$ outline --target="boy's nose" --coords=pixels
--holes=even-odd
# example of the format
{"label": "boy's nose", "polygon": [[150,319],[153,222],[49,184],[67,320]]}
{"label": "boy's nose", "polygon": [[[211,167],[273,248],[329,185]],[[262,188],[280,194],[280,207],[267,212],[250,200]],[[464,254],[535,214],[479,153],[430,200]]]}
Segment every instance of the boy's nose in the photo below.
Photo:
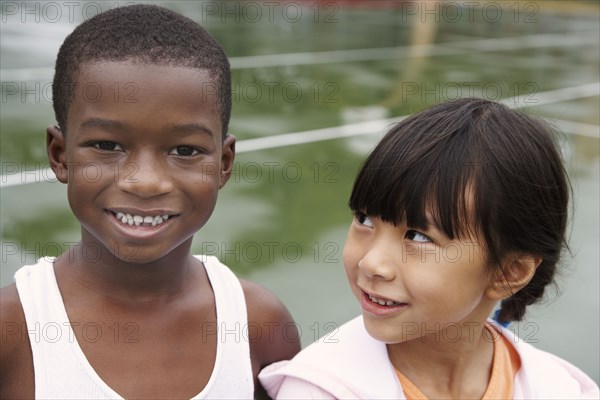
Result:
{"label": "boy's nose", "polygon": [[128,192],[142,198],[149,198],[169,193],[173,188],[173,183],[171,178],[166,170],[166,166],[160,161],[148,156],[143,156],[132,160],[122,167],[121,171],[119,171],[117,184],[121,190]]}

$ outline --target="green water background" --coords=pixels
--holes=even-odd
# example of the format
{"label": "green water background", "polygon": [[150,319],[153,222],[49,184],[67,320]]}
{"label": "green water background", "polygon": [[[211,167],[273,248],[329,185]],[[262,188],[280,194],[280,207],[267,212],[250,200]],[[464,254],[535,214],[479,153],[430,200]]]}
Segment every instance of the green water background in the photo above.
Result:
{"label": "green water background", "polygon": [[[495,100],[521,95],[519,106],[536,115],[553,119],[564,129],[563,148],[576,193],[571,235],[572,257],[568,257],[558,280],[561,293],[549,292],[549,301],[530,308],[526,320],[511,328],[529,342],[568,359],[599,381],[599,178],[599,94],[567,96],[545,104],[543,92],[599,82],[600,49],[599,8],[597,2],[476,2],[477,6],[456,3],[360,2],[158,2],[200,22],[218,39],[232,59],[234,100],[230,130],[241,141],[410,114],[436,102],[473,94]],[[376,133],[244,152],[237,156],[235,174],[220,195],[218,206],[208,224],[195,237],[194,252],[217,255],[241,276],[261,283],[281,297],[297,321],[304,346],[361,312],[348,288],[340,259],[351,215],[346,205],[353,178],[363,159],[387,127],[383,124]],[[16,172],[40,182],[1,188],[0,222],[2,246],[1,286],[9,284],[16,269],[42,255],[56,255],[78,239],[80,230],[68,207],[65,187],[38,170],[47,166],[44,143],[46,125],[54,123],[49,87],[55,55],[63,39],[78,23],[100,11],[130,2],[99,2],[55,2],[57,10],[43,2],[4,2],[2,6],[1,44],[2,92],[0,127],[0,150],[3,178]]]}

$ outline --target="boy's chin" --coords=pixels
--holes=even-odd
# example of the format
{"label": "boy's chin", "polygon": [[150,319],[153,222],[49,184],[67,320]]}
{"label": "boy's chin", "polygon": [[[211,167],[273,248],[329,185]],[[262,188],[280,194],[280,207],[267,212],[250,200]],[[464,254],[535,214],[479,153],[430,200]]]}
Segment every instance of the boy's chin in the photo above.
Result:
{"label": "boy's chin", "polygon": [[145,250],[134,246],[129,247],[131,248],[125,249],[121,249],[109,248],[110,256],[114,262],[119,263],[132,264],[139,265],[150,264],[156,262],[165,257],[164,253],[160,252],[152,251],[156,249],[146,249],[149,251],[143,251]]}

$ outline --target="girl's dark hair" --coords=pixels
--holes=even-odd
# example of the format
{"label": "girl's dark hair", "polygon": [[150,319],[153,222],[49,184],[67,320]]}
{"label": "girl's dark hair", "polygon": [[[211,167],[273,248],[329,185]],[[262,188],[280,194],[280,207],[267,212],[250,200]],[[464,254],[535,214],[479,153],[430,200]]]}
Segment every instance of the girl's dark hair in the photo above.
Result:
{"label": "girl's dark hair", "polygon": [[394,126],[370,154],[356,178],[349,203],[351,209],[396,225],[405,221],[409,227],[427,229],[430,223],[438,227],[450,238],[478,237],[483,240],[492,272],[497,272],[506,256],[511,252],[540,256],[542,260],[532,279],[524,288],[501,302],[500,322],[522,320],[527,306],[539,300],[548,284],[553,283],[557,264],[563,249],[568,249],[565,234],[567,222],[570,185],[558,148],[549,125],[498,103],[481,99],[461,99],[440,104],[413,115]]}

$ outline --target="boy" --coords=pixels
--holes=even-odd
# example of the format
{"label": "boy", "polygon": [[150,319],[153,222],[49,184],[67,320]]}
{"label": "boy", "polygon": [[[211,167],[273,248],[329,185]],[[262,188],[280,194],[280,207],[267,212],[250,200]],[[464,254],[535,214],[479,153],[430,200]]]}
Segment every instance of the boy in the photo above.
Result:
{"label": "boy", "polygon": [[231,104],[229,63],[221,47],[203,28],[181,15],[156,6],[136,5],[107,11],[81,24],[64,42],[58,55],[53,86],[54,107],[58,125],[47,128],[47,150],[51,166],[59,181],[67,184],[68,201],[81,226],[81,242],[56,259],[41,259],[36,266],[25,266],[15,274],[16,283],[1,290],[2,343],[0,353],[0,397],[7,398],[249,398],[262,389],[255,378],[261,368],[275,361],[290,358],[299,351],[298,335],[291,332],[294,323],[286,309],[274,295],[253,283],[237,281],[229,269],[212,257],[193,257],[190,252],[193,234],[205,224],[215,207],[218,191],[230,177],[235,153],[235,138],[227,133]]}

